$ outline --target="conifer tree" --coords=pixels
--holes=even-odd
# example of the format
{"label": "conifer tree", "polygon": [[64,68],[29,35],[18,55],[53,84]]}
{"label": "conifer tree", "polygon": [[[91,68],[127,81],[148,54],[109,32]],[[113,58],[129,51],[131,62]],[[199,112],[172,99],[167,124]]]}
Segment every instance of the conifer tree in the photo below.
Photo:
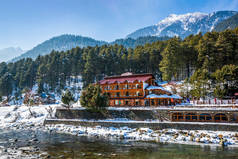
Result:
{"label": "conifer tree", "polygon": [[7,97],[12,93],[14,85],[14,80],[11,74],[7,72],[7,73],[4,74],[0,79],[0,95],[3,96],[7,96]]}
{"label": "conifer tree", "polygon": [[99,85],[95,85],[97,86],[90,84],[85,90],[84,89],[80,98],[80,102],[82,106],[92,110],[98,111],[102,110],[106,107],[108,106],[108,96],[104,94],[101,93],[101,89]]}
{"label": "conifer tree", "polygon": [[225,96],[233,96],[236,91],[237,93],[238,89],[238,66],[232,65],[224,65],[222,68],[217,70],[213,75],[215,78],[216,82],[216,86],[214,92],[217,97],[222,98]]}
{"label": "conifer tree", "polygon": [[204,99],[208,94],[210,89],[211,84],[209,80],[211,79],[211,76],[207,69],[199,69],[191,76],[190,81],[189,81],[192,87],[190,94],[191,93],[193,97],[202,98]]}
{"label": "conifer tree", "polygon": [[72,105],[74,102],[75,104],[75,101],[72,93],[70,92],[72,91],[67,90],[66,91],[62,96],[61,100],[63,103],[63,104],[67,105],[65,107],[69,109]]}
{"label": "conifer tree", "polygon": [[176,38],[170,39],[166,47],[162,53],[162,60],[159,65],[159,67],[162,73],[163,79],[164,80],[169,81],[173,78],[177,79],[178,75],[178,68],[180,68],[181,60],[181,56],[179,56],[181,51],[180,42],[179,44],[180,40],[181,39]]}

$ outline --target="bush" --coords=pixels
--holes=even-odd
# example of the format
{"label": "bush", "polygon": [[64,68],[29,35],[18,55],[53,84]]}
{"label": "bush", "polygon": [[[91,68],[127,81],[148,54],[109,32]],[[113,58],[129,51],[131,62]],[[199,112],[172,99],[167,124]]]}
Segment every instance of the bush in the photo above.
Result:
{"label": "bush", "polygon": [[66,92],[62,95],[61,102],[62,100],[63,104],[66,104],[64,106],[68,108],[70,108],[73,104],[74,102],[75,104],[75,101],[72,93],[68,90],[66,90]]}
{"label": "bush", "polygon": [[85,90],[83,90],[80,98],[80,102],[82,106],[88,109],[94,110],[97,111],[104,110],[107,106],[108,108],[108,96],[106,94],[102,94],[101,91],[100,86],[98,85],[94,85],[90,84]]}

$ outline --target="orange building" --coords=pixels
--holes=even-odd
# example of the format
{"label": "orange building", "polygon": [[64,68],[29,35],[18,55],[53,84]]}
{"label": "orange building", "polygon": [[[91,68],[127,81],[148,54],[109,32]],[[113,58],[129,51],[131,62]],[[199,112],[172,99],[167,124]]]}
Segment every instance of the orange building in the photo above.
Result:
{"label": "orange building", "polygon": [[107,93],[110,98],[109,103],[110,106],[161,106],[174,105],[178,103],[181,103],[181,97],[177,95],[172,95],[172,93],[166,90],[155,82],[155,78],[152,73],[151,75],[150,73],[146,74],[140,74],[124,73],[124,74],[117,76],[112,76],[106,77],[98,83],[101,85],[102,93]]}

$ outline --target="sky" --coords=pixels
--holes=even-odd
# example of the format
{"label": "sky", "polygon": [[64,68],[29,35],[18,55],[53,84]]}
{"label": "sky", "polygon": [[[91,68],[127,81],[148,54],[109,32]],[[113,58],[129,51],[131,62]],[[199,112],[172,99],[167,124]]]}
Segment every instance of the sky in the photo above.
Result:
{"label": "sky", "polygon": [[103,40],[109,42],[119,38],[125,38],[128,34],[133,32],[138,29],[155,24],[166,17],[171,14],[183,14],[191,12],[200,12],[209,13],[221,10],[233,10],[238,11],[238,0],[0,0],[0,49],[10,47],[19,47],[25,50],[29,50],[38,44],[55,36],[63,34],[73,34],[91,37],[98,40]]}

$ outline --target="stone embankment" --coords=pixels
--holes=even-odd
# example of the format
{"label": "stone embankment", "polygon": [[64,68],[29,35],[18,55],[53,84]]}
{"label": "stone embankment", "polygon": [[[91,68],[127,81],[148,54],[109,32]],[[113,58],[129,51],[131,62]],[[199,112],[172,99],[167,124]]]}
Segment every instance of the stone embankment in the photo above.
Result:
{"label": "stone embankment", "polygon": [[[57,124],[76,125],[88,127],[93,127],[99,125],[103,127],[122,127],[126,126],[132,128],[145,127],[150,128],[156,130],[169,129],[169,128],[173,129],[184,130],[201,130],[224,131],[238,131],[238,124],[234,123],[228,123],[196,122],[170,122],[169,112],[172,110],[171,108],[153,109],[109,109],[103,112],[94,112],[81,108],[68,109],[62,108],[57,108],[55,115],[56,119],[46,119],[44,123],[46,125]],[[219,108],[213,111],[221,111]]]}

